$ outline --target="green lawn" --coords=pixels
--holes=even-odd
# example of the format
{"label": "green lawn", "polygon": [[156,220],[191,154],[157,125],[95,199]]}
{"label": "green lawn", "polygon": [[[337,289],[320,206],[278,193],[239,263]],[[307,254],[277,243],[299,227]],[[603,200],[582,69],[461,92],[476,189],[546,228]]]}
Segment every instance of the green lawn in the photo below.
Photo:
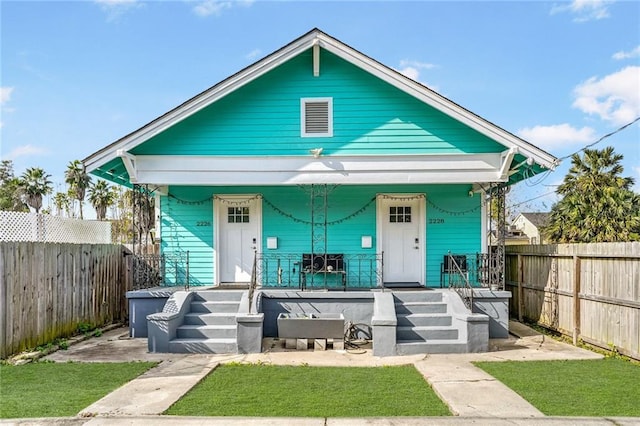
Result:
{"label": "green lawn", "polygon": [[83,409],[112,391],[156,365],[157,363],[138,362],[134,363],[33,363],[20,366],[0,365],[0,418],[47,417],[59,417],[74,416]]}
{"label": "green lawn", "polygon": [[450,416],[448,408],[441,402],[421,375],[413,366],[403,366],[368,368],[356,368],[258,365],[254,364],[227,364],[218,367],[165,413],[172,415],[218,416],[266,416],[324,417],[403,416]]}
{"label": "green lawn", "polygon": [[498,379],[523,397],[546,415],[563,416],[640,416],[640,366],[624,360],[611,358],[596,360],[568,361],[486,362],[473,363]]}

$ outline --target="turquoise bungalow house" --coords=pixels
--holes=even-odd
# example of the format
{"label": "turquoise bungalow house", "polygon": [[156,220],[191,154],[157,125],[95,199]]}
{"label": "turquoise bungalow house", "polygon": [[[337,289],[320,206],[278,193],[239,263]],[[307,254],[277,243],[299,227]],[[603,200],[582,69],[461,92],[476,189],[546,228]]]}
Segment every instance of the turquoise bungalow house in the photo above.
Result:
{"label": "turquoise bungalow house", "polygon": [[165,256],[188,253],[188,267],[166,268],[164,281],[168,285],[182,284],[186,274],[190,287],[248,283],[253,277],[262,288],[357,290],[397,286],[440,288],[446,273],[445,256],[450,253],[460,254],[462,270],[474,262],[467,256],[487,252],[488,192],[499,185],[510,185],[556,166],[556,158],[387,66],[315,28],[300,37],[83,160],[90,173],[115,183],[144,188],[155,198],[155,238]]}

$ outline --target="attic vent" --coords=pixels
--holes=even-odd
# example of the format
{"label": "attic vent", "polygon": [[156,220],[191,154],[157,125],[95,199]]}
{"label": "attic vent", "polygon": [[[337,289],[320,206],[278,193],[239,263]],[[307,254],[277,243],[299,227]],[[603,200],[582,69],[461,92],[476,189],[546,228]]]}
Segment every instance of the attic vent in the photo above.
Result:
{"label": "attic vent", "polygon": [[301,137],[333,137],[332,98],[303,98],[301,101]]}

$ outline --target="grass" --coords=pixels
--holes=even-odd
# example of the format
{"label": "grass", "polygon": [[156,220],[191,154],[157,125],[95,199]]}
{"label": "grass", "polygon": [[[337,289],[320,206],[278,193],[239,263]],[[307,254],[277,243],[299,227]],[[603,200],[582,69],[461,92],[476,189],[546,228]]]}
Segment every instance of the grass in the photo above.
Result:
{"label": "grass", "polygon": [[416,416],[450,416],[448,408],[439,399],[418,371],[412,366],[402,366],[367,368],[361,367],[355,368],[263,365],[257,364],[228,364],[219,366],[164,414],[174,415],[213,416],[255,416],[274,417],[278,416],[311,417]]}
{"label": "grass", "polygon": [[146,362],[124,363],[43,363],[24,364],[20,366],[0,365],[0,418],[8,418],[59,417],[74,416],[83,409],[112,391],[158,364]]}
{"label": "grass", "polygon": [[600,360],[501,362],[479,362],[473,363],[499,380],[516,392],[546,415],[561,416],[640,416],[640,366],[631,362],[616,358],[605,358]]}

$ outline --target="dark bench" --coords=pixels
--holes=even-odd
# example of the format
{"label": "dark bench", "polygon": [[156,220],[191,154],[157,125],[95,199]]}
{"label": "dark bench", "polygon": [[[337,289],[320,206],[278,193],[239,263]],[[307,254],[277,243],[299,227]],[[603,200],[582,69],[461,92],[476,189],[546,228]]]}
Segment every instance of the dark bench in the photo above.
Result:
{"label": "dark bench", "polygon": [[341,275],[341,279],[343,288],[346,289],[346,272],[344,254],[316,254],[304,253],[302,256],[302,264],[300,269],[301,277],[301,283],[302,289],[305,289],[307,280],[306,278],[307,274],[332,274]]}
{"label": "dark bench", "polygon": [[455,274],[459,272],[464,273],[468,273],[467,260],[467,255],[457,255],[453,254],[451,255],[444,255],[443,261],[441,264],[440,288],[442,288],[444,284],[445,280],[445,275],[450,274]]}

